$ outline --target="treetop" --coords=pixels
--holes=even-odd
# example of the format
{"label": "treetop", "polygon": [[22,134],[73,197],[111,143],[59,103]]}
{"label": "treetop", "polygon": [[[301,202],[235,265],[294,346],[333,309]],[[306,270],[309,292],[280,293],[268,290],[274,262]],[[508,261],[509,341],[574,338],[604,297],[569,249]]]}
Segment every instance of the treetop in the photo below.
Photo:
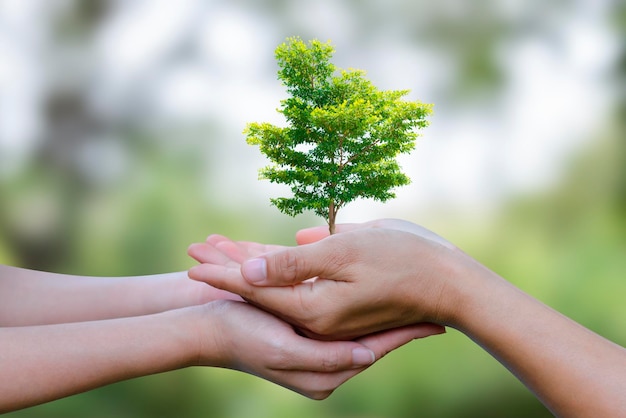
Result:
{"label": "treetop", "polygon": [[260,170],[260,177],[274,182],[290,185],[294,197],[271,199],[272,203],[288,215],[295,215],[309,209],[327,219],[332,234],[337,211],[347,203],[359,197],[385,201],[395,196],[391,189],[409,183],[409,178],[401,172],[395,158],[398,154],[407,153],[414,149],[417,136],[416,130],[427,126],[426,117],[432,112],[432,105],[402,100],[409,90],[381,91],[365,78],[365,72],[361,70],[338,70],[330,61],[335,50],[330,43],[313,40],[306,43],[294,36],[276,48],[275,55],[279,67],[278,78],[286,87],[289,97],[281,101],[281,107],[277,110],[286,117],[287,127],[279,127],[266,123],[249,123],[245,131],[248,143],[259,146],[261,151],[274,163]]}

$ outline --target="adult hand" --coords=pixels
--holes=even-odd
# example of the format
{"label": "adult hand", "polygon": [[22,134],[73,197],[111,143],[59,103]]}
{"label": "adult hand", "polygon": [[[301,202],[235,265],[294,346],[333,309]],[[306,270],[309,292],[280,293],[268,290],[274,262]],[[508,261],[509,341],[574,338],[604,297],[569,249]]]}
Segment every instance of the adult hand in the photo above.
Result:
{"label": "adult hand", "polygon": [[[336,233],[341,233],[364,229],[390,229],[408,232],[427,240],[433,241],[451,249],[456,249],[454,245],[442,237],[431,231],[419,225],[405,220],[397,219],[378,219],[363,223],[346,223],[336,225]],[[296,240],[299,245],[309,244],[320,240],[329,236],[329,232],[327,226],[318,226],[299,230],[296,235]],[[274,248],[275,251],[281,248],[279,247]],[[269,247],[267,251],[272,251]]]}
{"label": "adult hand", "polygon": [[[236,261],[229,266],[204,264],[189,271],[190,276],[233,291],[294,323],[315,333],[327,336],[349,336],[408,323],[428,321],[455,327],[483,347],[519,378],[556,416],[623,416],[626,411],[626,398],[624,394],[624,369],[626,349],[605,339],[533,298],[437,236],[398,221],[379,221],[363,225],[340,227],[341,233],[325,238],[326,232],[319,228],[301,231],[298,236],[301,247],[281,249],[246,260],[238,270]],[[231,249],[222,255],[237,249],[238,244],[220,244]],[[385,228],[400,227],[403,231]]]}
{"label": "adult hand", "polygon": [[[189,270],[190,277],[233,292],[296,325],[308,335],[322,339],[350,339],[354,337],[410,324],[438,321],[445,324],[440,317],[439,302],[445,283],[439,276],[446,273],[445,258],[456,252],[451,244],[424,228],[404,221],[386,220],[359,225],[338,225],[339,233],[320,241],[294,248],[275,249],[271,252],[242,262],[248,244],[229,242],[223,237],[213,242],[190,247],[190,254],[203,263]],[[302,243],[314,241],[325,235],[320,228],[300,231],[296,239]],[[215,262],[220,257],[227,257],[229,262]],[[403,231],[388,229],[384,227],[399,228]]]}
{"label": "adult hand", "polygon": [[[296,333],[290,325],[272,315],[246,303],[225,300],[210,303],[204,306],[205,313],[198,323],[200,339],[200,350],[199,365],[217,366],[235,369],[256,375],[302,394],[313,399],[323,399],[329,396],[339,385],[368,367],[391,350],[415,339],[442,332],[441,327],[426,324],[418,327],[405,327],[381,334],[375,334],[353,341],[320,341],[304,337]],[[219,326],[204,329],[207,316]],[[215,321],[214,316],[220,319]]]}

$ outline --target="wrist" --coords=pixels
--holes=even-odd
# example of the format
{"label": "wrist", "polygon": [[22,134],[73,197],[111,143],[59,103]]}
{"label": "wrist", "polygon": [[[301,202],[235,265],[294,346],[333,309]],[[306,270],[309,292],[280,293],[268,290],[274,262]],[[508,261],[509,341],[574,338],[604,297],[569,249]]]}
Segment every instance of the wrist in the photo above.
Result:
{"label": "wrist", "polygon": [[486,303],[495,281],[504,280],[475,260],[458,249],[456,249],[440,258],[435,274],[437,285],[432,299],[435,303],[432,310],[432,316],[427,320],[441,325],[459,329],[463,328],[472,320],[477,307]]}
{"label": "wrist", "polygon": [[[161,351],[160,359],[156,360],[157,363],[161,363],[162,366],[169,364],[164,371],[194,366],[198,364],[198,324],[202,324],[201,317],[201,313],[197,312],[200,307],[194,306],[171,310],[150,315],[136,317],[137,319],[145,318],[154,324],[154,333],[151,339],[156,351]],[[151,329],[147,325],[145,329]],[[158,349],[155,347],[162,347]]]}
{"label": "wrist", "polygon": [[222,300],[218,300],[202,305],[191,306],[183,309],[187,314],[186,324],[189,328],[189,337],[190,335],[189,347],[194,347],[194,350],[189,350],[190,356],[189,360],[190,365],[197,366],[228,367],[229,361],[228,357],[232,352],[226,345],[228,330],[224,325],[223,317],[225,313],[224,312],[229,302]]}
{"label": "wrist", "polygon": [[128,296],[138,305],[136,309],[138,314],[148,314],[162,312],[191,306],[200,305],[208,302],[213,299],[210,294],[210,287],[204,283],[196,282],[188,278],[186,270],[179,272],[124,278],[131,283],[127,287],[129,292]]}
{"label": "wrist", "polygon": [[485,317],[500,315],[496,312],[502,309],[501,302],[507,300],[507,293],[513,289],[512,285],[498,275],[467,255],[462,254],[465,259],[463,263],[459,263],[459,268],[454,277],[453,296],[449,298],[448,310],[445,317],[446,325],[459,330],[467,335],[471,335],[484,324]]}

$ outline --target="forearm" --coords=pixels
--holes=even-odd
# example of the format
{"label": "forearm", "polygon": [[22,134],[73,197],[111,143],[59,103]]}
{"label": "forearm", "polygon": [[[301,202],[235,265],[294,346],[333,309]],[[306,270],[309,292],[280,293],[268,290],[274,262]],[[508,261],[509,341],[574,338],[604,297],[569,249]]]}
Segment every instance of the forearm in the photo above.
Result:
{"label": "forearm", "polygon": [[84,391],[115,382],[140,376],[157,373],[192,365],[197,359],[198,338],[193,326],[201,322],[207,327],[213,326],[210,321],[199,321],[195,318],[203,307],[193,307],[146,316],[79,323],[25,327],[0,328],[0,338],[2,349],[0,356],[0,413],[37,404]]}
{"label": "forearm", "polygon": [[36,271],[0,265],[0,326],[22,326],[84,321],[142,315],[203,303],[224,296],[222,292],[208,286],[200,286],[187,278],[186,272],[180,272],[146,276],[124,277],[96,277],[67,275]]}
{"label": "forearm", "polygon": [[482,276],[479,280],[474,275],[474,291],[468,302],[460,305],[463,310],[458,317],[456,326],[488,351],[519,378],[557,416],[626,416],[626,350],[592,332],[519,290],[493,273],[485,269],[481,271],[474,270],[473,274]]}

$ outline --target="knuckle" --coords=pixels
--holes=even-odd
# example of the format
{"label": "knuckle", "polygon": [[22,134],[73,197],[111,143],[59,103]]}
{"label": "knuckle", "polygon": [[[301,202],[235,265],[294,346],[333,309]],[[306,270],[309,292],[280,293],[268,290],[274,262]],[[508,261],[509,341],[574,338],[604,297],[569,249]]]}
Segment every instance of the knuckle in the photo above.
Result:
{"label": "knuckle", "polygon": [[314,334],[316,339],[328,341],[342,339],[343,331],[341,326],[336,323],[336,322],[324,319],[311,320],[308,329]]}
{"label": "knuckle", "polygon": [[332,353],[328,355],[322,359],[322,365],[321,363],[322,369],[326,372],[333,372],[338,370],[340,365],[340,363],[339,354],[336,352],[332,352]]}
{"label": "knuckle", "polygon": [[275,340],[271,342],[271,347],[270,351],[271,353],[269,361],[273,368],[280,370],[285,370],[289,368],[293,361],[292,353],[287,345],[282,341]]}
{"label": "knuckle", "polygon": [[284,280],[292,282],[298,277],[298,272],[302,271],[303,263],[301,259],[296,256],[293,252],[289,251],[281,256],[277,261],[277,268]]}
{"label": "knuckle", "polygon": [[307,311],[309,314],[306,318],[306,324],[309,329],[316,334],[322,337],[332,337],[341,333],[342,331],[348,324],[345,317],[341,315],[336,306],[341,304],[341,300],[336,297],[330,296],[322,301],[318,301],[316,305],[311,305]]}
{"label": "knuckle", "polygon": [[361,252],[356,248],[356,244],[350,240],[343,239],[336,242],[333,241],[328,253],[325,258],[324,263],[328,272],[336,272],[344,268],[353,264],[358,261]]}
{"label": "knuckle", "polygon": [[321,336],[327,336],[331,334],[333,329],[331,324],[326,315],[318,316],[310,321],[310,327],[312,331]]}

